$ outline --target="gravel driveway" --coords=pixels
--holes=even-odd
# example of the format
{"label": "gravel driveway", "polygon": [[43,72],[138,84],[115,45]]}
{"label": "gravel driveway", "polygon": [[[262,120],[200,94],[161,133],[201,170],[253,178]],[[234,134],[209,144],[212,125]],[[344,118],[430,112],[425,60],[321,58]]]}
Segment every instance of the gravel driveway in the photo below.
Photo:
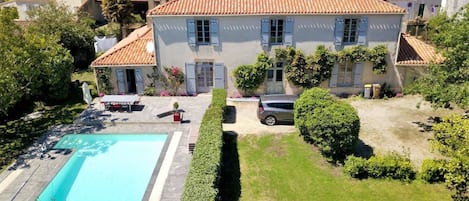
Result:
{"label": "gravel driveway", "polygon": [[[433,109],[428,102],[423,101],[420,96],[411,96],[409,95],[401,98],[394,98],[387,100],[351,99],[344,100],[351,104],[357,111],[361,121],[360,140],[375,154],[381,154],[393,151],[409,154],[410,158],[416,166],[420,166],[424,159],[429,158],[440,157],[437,153],[433,153],[429,141],[432,137],[432,133],[428,130],[431,125],[430,117],[440,117],[455,112],[462,113],[462,110]],[[285,134],[297,131],[293,125],[284,125],[268,126],[260,123],[256,116],[257,102],[255,99],[250,101],[239,101],[227,100],[228,109],[235,115],[228,119],[228,123],[224,123],[223,127],[225,131],[232,131],[242,136],[249,134],[259,135],[266,134]]]}
{"label": "gravel driveway", "polygon": [[232,131],[240,135],[254,134],[258,135],[267,134],[283,134],[290,133],[295,131],[294,125],[282,125],[268,126],[263,124],[257,119],[257,115],[256,113],[258,104],[257,99],[255,99],[248,101],[232,101],[228,100],[227,103],[228,109],[230,114],[236,114],[228,118],[227,121],[231,123],[224,123],[223,126],[224,131]]}

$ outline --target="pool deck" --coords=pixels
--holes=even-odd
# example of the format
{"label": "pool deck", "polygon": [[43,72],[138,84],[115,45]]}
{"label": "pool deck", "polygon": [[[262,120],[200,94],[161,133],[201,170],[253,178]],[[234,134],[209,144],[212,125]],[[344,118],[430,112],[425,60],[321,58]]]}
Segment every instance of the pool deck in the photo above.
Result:
{"label": "pool deck", "polygon": [[[12,167],[0,173],[0,201],[8,201],[35,201],[44,188],[66,162],[72,154],[71,152],[52,150],[45,151],[43,147],[51,148],[64,134],[77,133],[166,133],[172,135],[172,141],[168,148],[168,153],[164,159],[158,177],[154,182],[153,191],[143,200],[150,200],[173,201],[180,200],[183,191],[185,179],[188,172],[192,156],[188,150],[188,143],[189,133],[200,126],[202,118],[211,101],[211,94],[203,94],[196,97],[141,97],[139,105],[132,108],[133,112],[121,111],[112,112],[103,111],[104,107],[100,104],[98,98],[94,100],[94,104],[82,113],[81,117],[77,119],[73,125],[59,125],[54,127],[23,154]],[[171,115],[159,119],[156,115],[172,110],[172,105],[176,100],[179,104],[179,109],[184,110],[182,123],[174,124]],[[164,183],[163,188],[159,184]],[[166,172],[168,174],[160,174]]]}

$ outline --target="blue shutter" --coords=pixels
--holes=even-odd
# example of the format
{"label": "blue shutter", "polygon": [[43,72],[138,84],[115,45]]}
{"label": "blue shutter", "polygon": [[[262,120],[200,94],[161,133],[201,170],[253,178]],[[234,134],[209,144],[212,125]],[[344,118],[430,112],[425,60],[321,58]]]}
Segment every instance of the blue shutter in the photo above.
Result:
{"label": "blue shutter", "polygon": [[210,22],[210,26],[211,44],[214,46],[219,46],[219,28],[218,19],[211,19]]}
{"label": "blue shutter", "polygon": [[355,67],[353,74],[353,84],[355,88],[363,87],[362,86],[362,75],[364,64],[362,63],[357,63],[356,62]]}
{"label": "blue shutter", "polygon": [[136,85],[137,93],[140,95],[142,95],[144,90],[144,81],[142,73],[142,70],[140,69],[135,69],[135,73]]}
{"label": "blue shutter", "polygon": [[188,42],[189,46],[194,47],[196,46],[196,39],[195,24],[195,20],[193,19],[187,19],[187,32]]}
{"label": "blue shutter", "polygon": [[186,63],[185,67],[186,67],[185,71],[186,75],[186,88],[187,94],[192,94],[196,93],[196,76],[195,67],[195,63]]}
{"label": "blue shutter", "polygon": [[261,23],[261,45],[264,47],[268,47],[269,45],[269,31],[270,19],[268,18],[262,18]]}
{"label": "blue shutter", "polygon": [[358,32],[358,37],[357,44],[360,45],[366,46],[367,42],[367,38],[368,24],[368,18],[366,17],[362,17],[359,19]]}
{"label": "blue shutter", "polygon": [[223,63],[215,63],[214,66],[214,88],[225,88],[225,67]]}
{"label": "blue shutter", "polygon": [[293,44],[293,28],[294,22],[293,18],[289,17],[287,19],[286,17],[285,32],[285,43],[283,44],[290,46]]}
{"label": "blue shutter", "polygon": [[338,71],[338,63],[336,63],[332,69],[330,81],[330,84],[329,84],[331,88],[333,88],[337,87],[337,83]]}
{"label": "blue shutter", "polygon": [[118,69],[117,68],[116,73],[117,76],[116,76],[118,88],[118,94],[124,94],[125,92],[125,84],[124,73],[123,69]]}
{"label": "blue shutter", "polygon": [[342,18],[336,18],[335,23],[335,32],[334,30],[335,38],[335,45],[337,46],[341,46],[342,44],[344,28],[344,19]]}

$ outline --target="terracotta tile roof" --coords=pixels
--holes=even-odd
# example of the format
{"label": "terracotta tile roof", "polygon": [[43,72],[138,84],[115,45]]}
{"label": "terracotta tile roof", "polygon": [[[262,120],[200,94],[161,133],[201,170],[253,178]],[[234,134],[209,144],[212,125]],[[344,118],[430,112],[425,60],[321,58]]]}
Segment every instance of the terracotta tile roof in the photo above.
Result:
{"label": "terracotta tile roof", "polygon": [[300,15],[337,14],[380,14],[385,13],[400,14],[404,14],[405,10],[397,6],[382,0],[173,0],[160,5],[150,11],[148,15],[274,15],[276,14],[281,15],[285,14]]}
{"label": "terracotta tile roof", "polygon": [[433,62],[438,63],[443,61],[444,57],[438,53],[436,51],[434,47],[408,34],[402,34],[400,40],[399,51],[397,60],[397,64],[402,65],[407,65],[409,64],[414,65],[418,64],[427,65]]}
{"label": "terracotta tile roof", "polygon": [[140,28],[133,31],[130,35],[119,42],[113,47],[107,51],[102,55],[93,61],[91,64],[92,67],[107,66],[111,66],[132,65],[141,64],[145,65],[150,64],[156,65],[155,57],[154,52],[151,53],[147,52],[147,47],[146,47],[149,42],[153,45],[153,39],[152,30],[150,26],[144,26]]}

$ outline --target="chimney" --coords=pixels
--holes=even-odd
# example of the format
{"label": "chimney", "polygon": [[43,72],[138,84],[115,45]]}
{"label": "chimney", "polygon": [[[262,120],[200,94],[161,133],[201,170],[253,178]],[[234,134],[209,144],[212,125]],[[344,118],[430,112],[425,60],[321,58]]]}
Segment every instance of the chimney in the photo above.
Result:
{"label": "chimney", "polygon": [[148,11],[149,11],[155,7],[155,0],[148,0]]}

